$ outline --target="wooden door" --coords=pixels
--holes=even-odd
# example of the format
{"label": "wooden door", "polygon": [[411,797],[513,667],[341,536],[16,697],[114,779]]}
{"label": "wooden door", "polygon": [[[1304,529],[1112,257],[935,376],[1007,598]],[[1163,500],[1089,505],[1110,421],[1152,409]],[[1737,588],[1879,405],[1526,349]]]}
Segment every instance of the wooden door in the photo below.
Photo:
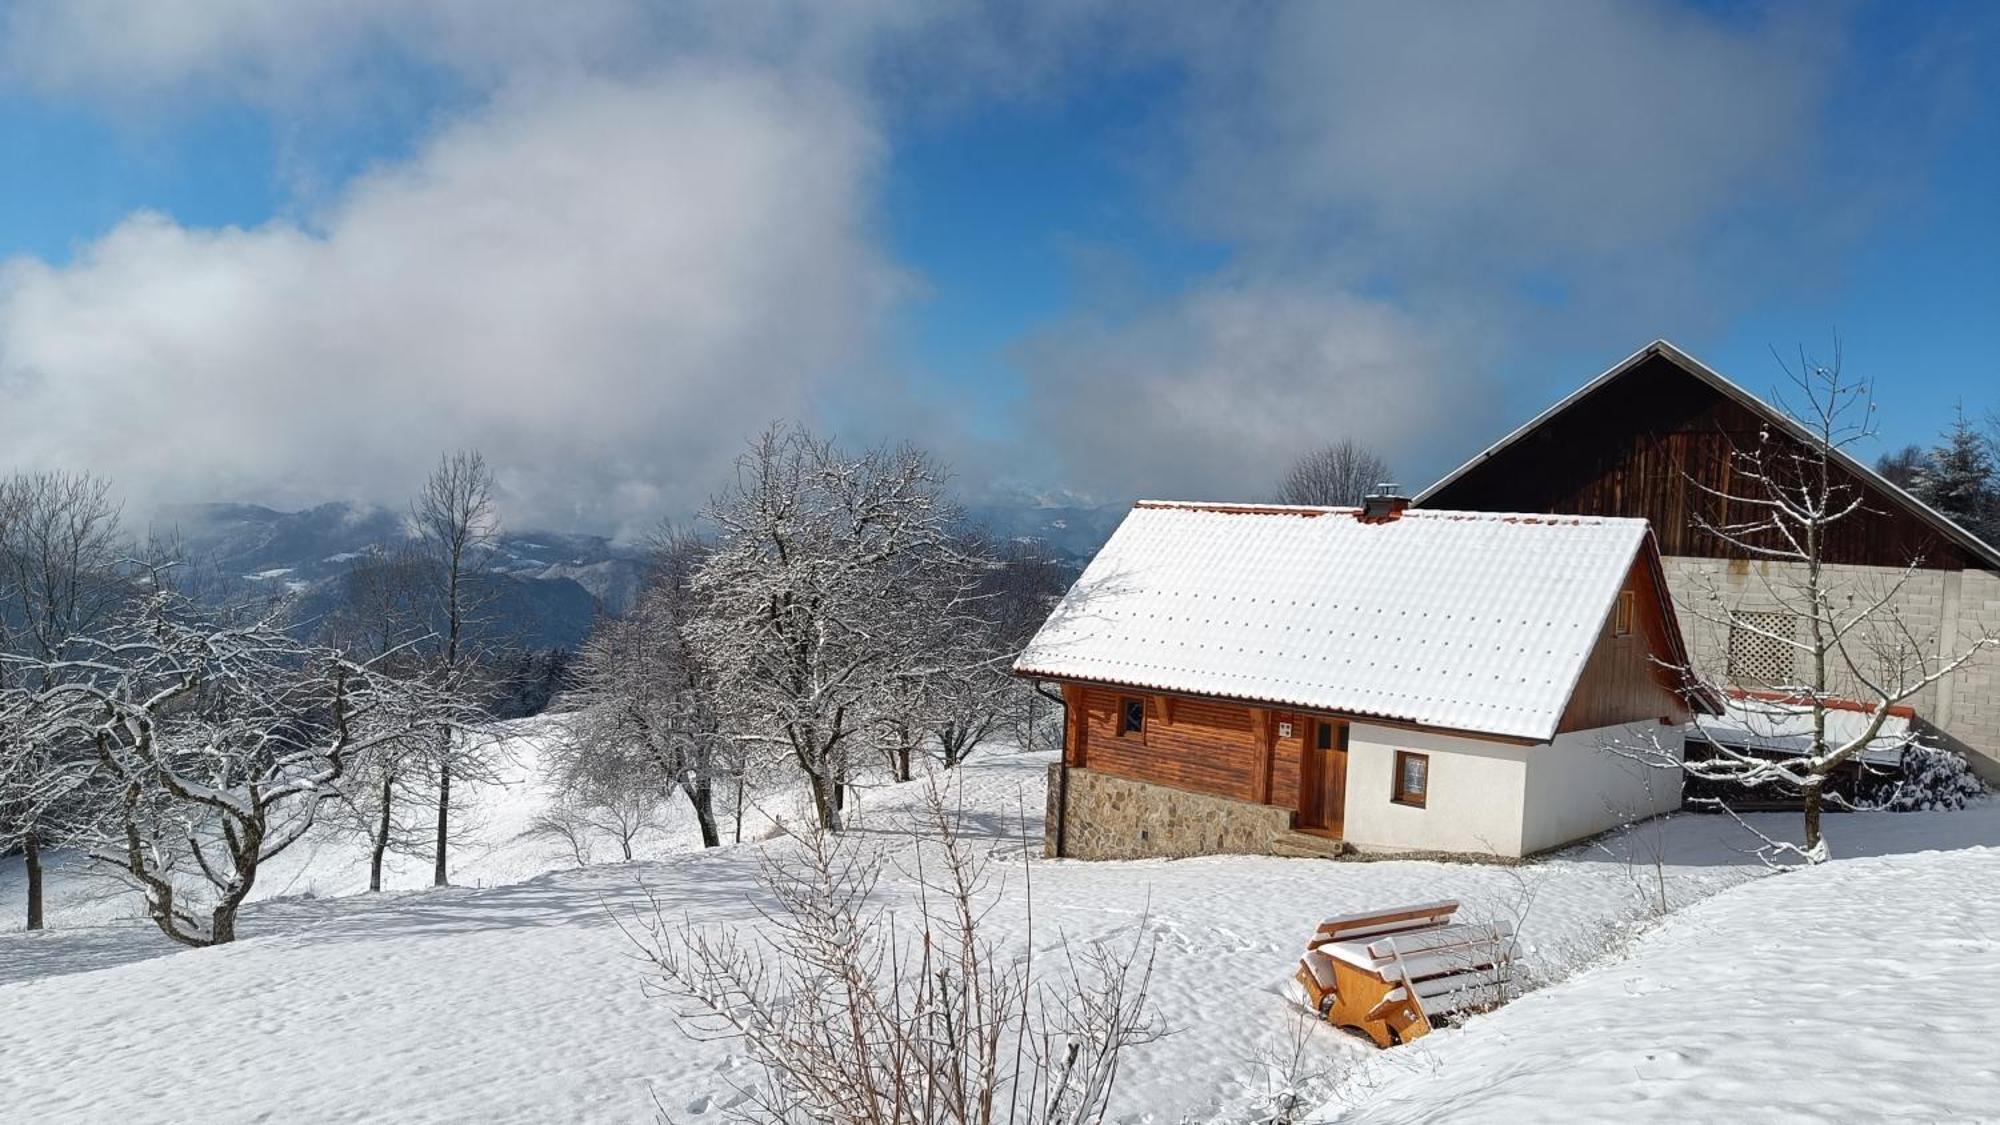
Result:
{"label": "wooden door", "polygon": [[1338,833],[1343,827],[1348,748],[1348,728],[1346,723],[1333,720],[1310,720],[1301,789],[1301,822],[1303,826]]}
{"label": "wooden door", "polygon": [[1348,727],[1346,723],[1329,720],[1317,720],[1313,734],[1314,755],[1318,758],[1320,825],[1330,831],[1339,832],[1343,824],[1348,751]]}

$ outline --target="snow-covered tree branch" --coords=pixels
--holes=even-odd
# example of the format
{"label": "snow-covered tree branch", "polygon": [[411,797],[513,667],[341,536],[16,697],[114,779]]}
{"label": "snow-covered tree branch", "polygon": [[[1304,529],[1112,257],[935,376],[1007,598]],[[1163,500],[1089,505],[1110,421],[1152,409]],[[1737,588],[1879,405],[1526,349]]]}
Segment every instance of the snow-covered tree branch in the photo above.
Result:
{"label": "snow-covered tree branch", "polygon": [[853,744],[870,726],[870,715],[899,681],[921,680],[948,666],[950,657],[936,649],[941,624],[964,616],[973,591],[964,587],[965,562],[956,544],[960,516],[944,493],[945,473],[927,454],[911,448],[875,449],[853,456],[801,429],[766,431],[738,462],[736,479],[705,511],[717,540],[692,573],[698,611],[690,634],[713,665],[730,735],[745,746],[790,760],[808,783],[821,823],[838,828],[845,790],[858,766]]}
{"label": "snow-covered tree branch", "polygon": [[193,946],[233,941],[238,910],[252,891],[260,866],[298,841],[312,825],[321,802],[334,798],[345,771],[361,756],[437,721],[451,706],[422,680],[395,677],[334,650],[301,643],[270,618],[238,626],[211,618],[174,593],[157,593],[99,637],[83,641],[75,657],[41,664],[48,686],[15,693],[13,709],[25,713],[34,737],[90,747],[94,801],[64,832],[99,865],[143,893],[151,919],[169,938]]}

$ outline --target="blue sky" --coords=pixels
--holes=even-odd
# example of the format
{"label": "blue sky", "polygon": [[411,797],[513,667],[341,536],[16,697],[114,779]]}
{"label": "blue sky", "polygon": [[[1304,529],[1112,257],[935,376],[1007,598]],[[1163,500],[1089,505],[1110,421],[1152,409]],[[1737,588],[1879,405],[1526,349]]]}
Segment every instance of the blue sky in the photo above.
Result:
{"label": "blue sky", "polygon": [[1985,336],[2000,305],[2000,135],[2000,16],[1984,5],[1605,5],[1507,10],[1268,4],[1149,11],[1116,5],[873,5],[844,12],[771,0],[728,8],[607,0],[558,12],[536,5],[302,3],[282,21],[233,4],[138,11],[15,0],[0,18],[0,388],[10,401],[0,432],[20,460],[109,471],[144,501],[225,498],[288,504],[349,496],[393,502],[445,444],[493,449],[519,520],[620,531],[697,506],[743,437],[771,418],[817,422],[860,441],[914,436],[957,463],[970,489],[1062,490],[1113,502],[1138,494],[1255,496],[1312,442],[1352,436],[1378,446],[1418,485],[1655,335],[1671,338],[1756,390],[1778,377],[1771,348],[1824,350],[1838,332],[1850,370],[1877,379],[1884,446],[1930,441],[1959,401],[1976,415],[2000,407],[2000,376]]}

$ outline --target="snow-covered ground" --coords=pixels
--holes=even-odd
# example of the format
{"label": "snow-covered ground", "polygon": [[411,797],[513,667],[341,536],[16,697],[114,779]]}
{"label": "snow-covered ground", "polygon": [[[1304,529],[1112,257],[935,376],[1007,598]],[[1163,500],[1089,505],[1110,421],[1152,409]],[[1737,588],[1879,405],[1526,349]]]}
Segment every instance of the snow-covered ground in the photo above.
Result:
{"label": "snow-covered ground", "polygon": [[[1541,1120],[1692,1121],[2000,1121],[2000,1072],[1991,1050],[2000,1026],[2000,848],[1974,848],[1845,860],[1726,892],[1671,917],[1621,957],[1471,1023],[1386,1054],[1321,1113],[1339,1122],[1516,1122]],[[1962,815],[1995,821],[1990,809]]]}
{"label": "snow-covered ground", "polygon": [[[2000,811],[1835,817],[1830,824],[1836,854],[1855,857],[1819,871],[1766,880],[1742,830],[1722,817],[1679,815],[1526,867],[1232,857],[1105,864],[1039,860],[1045,755],[992,753],[959,770],[968,825],[1011,872],[992,920],[1018,946],[1128,939],[1141,924],[1158,946],[1153,995],[1175,1033],[1127,1056],[1115,1101],[1120,1121],[1242,1120],[1279,1085],[1314,1087],[1343,1119],[1527,1119],[1675,1114],[1687,1118],[1804,1114],[1885,1090],[1869,1111],[1935,1119],[2000,1108],[1986,1057],[2000,1024],[1976,999],[1993,993],[2000,882]],[[0,935],[0,1118],[37,1121],[495,1121],[719,1119],[746,1066],[728,1044],[685,1037],[664,1001],[647,998],[629,944],[613,920],[656,896],[666,916],[755,925],[757,854],[786,840],[697,852],[685,822],[649,844],[646,861],[575,869],[556,847],[517,837],[544,797],[532,779],[535,724],[520,726],[511,783],[481,794],[480,837],[454,867],[460,887],[427,891],[428,863],[406,860],[385,895],[367,896],[359,846],[329,839],[289,860],[227,948],[181,952],[118,904],[61,899],[50,933]],[[1507,917],[1521,926],[1528,983],[1546,986],[1498,1012],[1386,1054],[1323,1028],[1312,1031],[1297,1065],[1282,1065],[1298,1024],[1285,989],[1306,933],[1325,914],[1456,897],[1471,917]],[[857,807],[859,830],[899,850],[917,786],[875,789]],[[0,871],[0,925],[20,914],[18,866]],[[1840,1043],[1807,1063],[1791,1050],[1824,1028]],[[1800,964],[1824,967],[1820,983],[1783,979]],[[1794,831],[1794,816],[1759,819],[1773,833]],[[1031,882],[1035,933],[1019,924]],[[1935,1081],[1956,1065],[1985,1078]],[[909,893],[893,873],[883,893]]]}

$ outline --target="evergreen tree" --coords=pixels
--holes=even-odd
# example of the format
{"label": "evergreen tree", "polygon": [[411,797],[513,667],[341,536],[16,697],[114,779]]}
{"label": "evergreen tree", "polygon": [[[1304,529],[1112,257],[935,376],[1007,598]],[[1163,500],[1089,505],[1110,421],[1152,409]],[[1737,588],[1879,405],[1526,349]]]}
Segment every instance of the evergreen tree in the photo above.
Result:
{"label": "evergreen tree", "polygon": [[1912,488],[1917,497],[1980,538],[1992,541],[2000,523],[2000,490],[1992,451],[1984,437],[1966,419],[1962,406],[1956,412],[1954,421],[1917,471]]}

